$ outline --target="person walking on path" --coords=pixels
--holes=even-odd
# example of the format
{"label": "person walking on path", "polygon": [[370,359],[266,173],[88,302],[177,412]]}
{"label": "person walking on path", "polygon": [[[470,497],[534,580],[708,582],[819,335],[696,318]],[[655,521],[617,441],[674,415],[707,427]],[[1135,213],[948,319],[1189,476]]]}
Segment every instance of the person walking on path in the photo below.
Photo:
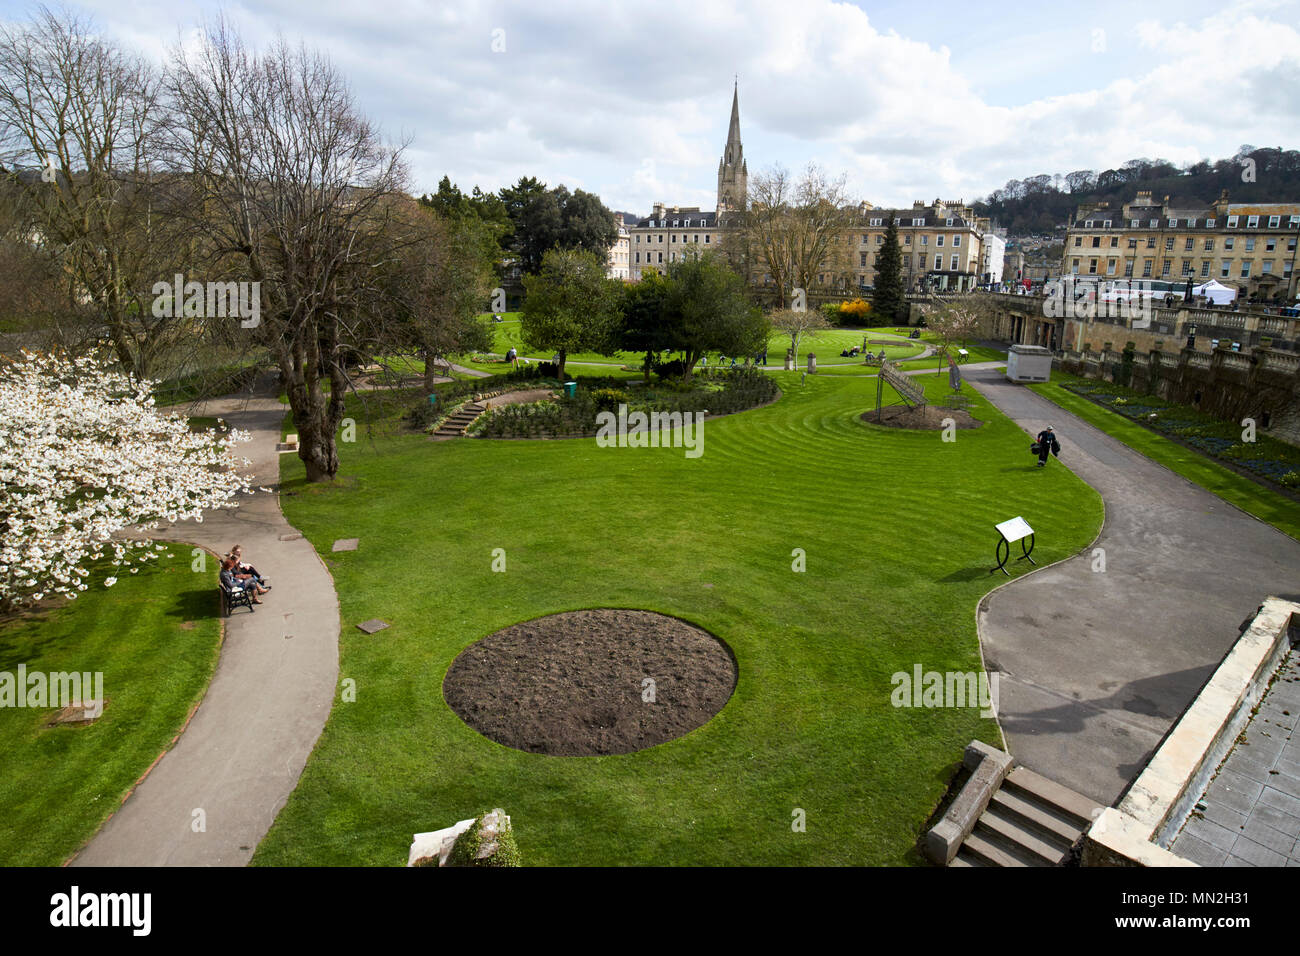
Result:
{"label": "person walking on path", "polygon": [[1059,459],[1060,445],[1054,433],[1053,427],[1049,425],[1037,435],[1036,442],[1039,457],[1037,467],[1045,467],[1049,454],[1056,455]]}

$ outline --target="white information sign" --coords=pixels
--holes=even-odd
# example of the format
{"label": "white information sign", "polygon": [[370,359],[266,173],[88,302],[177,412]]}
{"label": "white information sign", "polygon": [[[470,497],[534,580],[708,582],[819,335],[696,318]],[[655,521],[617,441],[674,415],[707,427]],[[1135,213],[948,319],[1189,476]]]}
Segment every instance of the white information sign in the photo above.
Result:
{"label": "white information sign", "polygon": [[1033,530],[1022,517],[1019,516],[996,525],[997,530],[1007,542],[1012,543],[1033,534]]}

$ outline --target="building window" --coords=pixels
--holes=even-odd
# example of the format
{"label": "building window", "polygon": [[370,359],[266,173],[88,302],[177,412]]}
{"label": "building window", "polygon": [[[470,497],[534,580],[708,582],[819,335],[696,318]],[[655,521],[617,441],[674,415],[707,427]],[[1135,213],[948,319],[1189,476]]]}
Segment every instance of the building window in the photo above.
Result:
{"label": "building window", "polygon": [[880,226],[884,223],[882,218],[874,218],[870,220],[870,226]]}
{"label": "building window", "polygon": [[1272,274],[1273,260],[1266,260],[1262,262],[1261,270],[1261,274]]}
{"label": "building window", "polygon": [[1276,238],[1270,237],[1266,239],[1266,244],[1265,249],[1270,252],[1274,251],[1276,246]]}
{"label": "building window", "polygon": [[953,218],[950,217],[946,219],[945,225],[949,227],[953,226],[954,222]]}
{"label": "building window", "polygon": [[709,234],[705,234],[705,244],[709,244],[711,240],[711,235]]}
{"label": "building window", "polygon": [[1090,220],[1086,220],[1084,224],[1085,228],[1090,229],[1094,228],[1094,221]]}
{"label": "building window", "polygon": [[924,246],[928,244],[928,235],[920,235],[920,244]]}
{"label": "building window", "polygon": [[878,246],[883,243],[883,235],[875,235],[875,244]]}
{"label": "building window", "polygon": [[1184,247],[1185,251],[1192,251],[1194,244],[1194,239],[1191,237],[1187,237],[1185,240],[1185,245]]}
{"label": "building window", "polygon": [[904,245],[910,246],[912,243],[912,236],[909,234],[904,237]]}
{"label": "building window", "polygon": [[1224,245],[1225,251],[1230,251],[1234,249],[1235,241],[1235,237],[1225,237]]}
{"label": "building window", "polygon": [[640,263],[640,252],[638,251],[635,255],[635,259],[636,263]]}
{"label": "building window", "polygon": [[1107,266],[1107,275],[1115,275],[1117,264],[1117,260],[1113,258],[1109,258]]}
{"label": "building window", "polygon": [[1204,251],[1214,251],[1215,240],[1211,238],[1204,239]]}
{"label": "building window", "polygon": [[1146,244],[1146,248],[1151,249],[1155,248],[1155,237],[1147,237]]}
{"label": "building window", "polygon": [[1095,258],[1091,258],[1089,261],[1089,274],[1094,276],[1097,272],[1097,268],[1098,260]]}
{"label": "building window", "polygon": [[864,253],[860,253],[860,267],[866,267],[867,263],[867,255],[864,251]]}
{"label": "building window", "polygon": [[1216,218],[1208,218],[1205,223],[1206,228],[1214,228],[1216,223]]}
{"label": "building window", "polygon": [[1132,228],[1139,228],[1140,224],[1140,220],[1136,219],[1132,219],[1130,224]]}
{"label": "building window", "polygon": [[1081,246],[1082,242],[1082,237],[1076,235],[1074,245],[1077,247]]}
{"label": "building window", "polygon": [[1165,259],[1162,264],[1162,277],[1166,277],[1170,274],[1171,268],[1171,260]]}
{"label": "building window", "polygon": [[1211,262],[1210,260],[1203,260],[1200,275],[1203,278],[1207,278],[1210,272]]}
{"label": "building window", "polygon": [[1159,219],[1150,219],[1149,224],[1150,228],[1155,229],[1159,227]]}
{"label": "building window", "polygon": [[1129,238],[1127,242],[1130,249],[1136,249],[1138,245],[1138,240],[1135,238]]}
{"label": "building window", "polygon": [[915,227],[925,226],[925,222],[924,218],[912,218],[912,225]]}
{"label": "building window", "polygon": [[1125,268],[1124,275],[1127,277],[1132,277],[1134,265],[1133,259],[1128,259],[1125,264]]}
{"label": "building window", "polygon": [[1192,273],[1192,261],[1184,259],[1182,263],[1182,276],[1190,276]]}
{"label": "building window", "polygon": [[1252,260],[1243,260],[1242,262],[1240,276],[1242,278],[1249,278],[1250,275]]}
{"label": "building window", "polygon": [[1221,262],[1221,267],[1220,278],[1227,278],[1230,274],[1231,260],[1223,259]]}
{"label": "building window", "polygon": [[1178,222],[1178,218],[1172,218],[1168,220],[1168,224],[1170,228],[1177,228]]}
{"label": "building window", "polygon": [[959,271],[959,257],[956,253],[951,256],[951,271]]}
{"label": "building window", "polygon": [[1171,237],[1167,237],[1165,241],[1165,251],[1172,251],[1174,246],[1174,239]]}
{"label": "building window", "polygon": [[1144,260],[1143,277],[1152,277],[1153,259],[1147,258]]}
{"label": "building window", "polygon": [[1118,247],[1118,242],[1119,236],[1112,236],[1110,239],[1110,245],[1113,249]]}
{"label": "building window", "polygon": [[1232,215],[1227,217],[1227,228],[1236,228],[1238,224],[1238,216]]}
{"label": "building window", "polygon": [[1096,248],[1100,246],[1100,236],[1093,236],[1092,239],[1092,247]]}
{"label": "building window", "polygon": [[935,260],[934,267],[935,271],[942,271],[942,254],[935,254]]}
{"label": "building window", "polygon": [[941,233],[940,235],[936,236],[936,246],[941,247],[944,245],[944,237]]}
{"label": "building window", "polygon": [[662,263],[663,261],[663,253],[659,251],[658,256],[658,263]]}
{"label": "building window", "polygon": [[954,235],[952,238],[952,247],[960,247],[962,238],[961,235]]}
{"label": "building window", "polygon": [[1250,252],[1254,251],[1255,247],[1255,237],[1247,237],[1245,241],[1245,251]]}
{"label": "building window", "polygon": [[1273,229],[1279,228],[1280,224],[1280,216],[1276,215],[1270,215],[1268,222],[1268,228]]}
{"label": "building window", "polygon": [[1112,220],[1103,220],[1103,228],[1110,229],[1112,226]]}
{"label": "building window", "polygon": [[1248,215],[1247,228],[1258,228],[1259,215]]}

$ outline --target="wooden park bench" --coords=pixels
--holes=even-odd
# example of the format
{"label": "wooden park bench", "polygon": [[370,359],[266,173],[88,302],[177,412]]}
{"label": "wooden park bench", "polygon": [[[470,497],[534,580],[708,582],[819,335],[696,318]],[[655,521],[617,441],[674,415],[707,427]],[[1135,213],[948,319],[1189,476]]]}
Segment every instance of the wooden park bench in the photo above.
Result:
{"label": "wooden park bench", "polygon": [[219,582],[222,613],[226,617],[230,616],[234,608],[241,606],[248,607],[251,613],[255,613],[252,600],[253,594],[251,590],[243,587],[230,588]]}

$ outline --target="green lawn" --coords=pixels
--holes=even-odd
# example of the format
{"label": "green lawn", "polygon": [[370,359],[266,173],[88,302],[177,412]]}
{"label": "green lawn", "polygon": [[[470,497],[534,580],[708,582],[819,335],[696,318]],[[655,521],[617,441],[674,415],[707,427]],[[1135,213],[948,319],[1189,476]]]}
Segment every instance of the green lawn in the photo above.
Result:
{"label": "green lawn", "polygon": [[1137,451],[1248,513],[1272,525],[1291,537],[1300,539],[1300,504],[1277,493],[1217,463],[1211,458],[1127,419],[1122,416],[1064,388],[1066,383],[1088,383],[1096,381],[1053,370],[1052,382],[1028,385],[1034,391]]}
{"label": "green lawn", "polygon": [[[297,788],[254,858],[261,865],[402,865],[413,833],[448,826],[484,807],[503,806],[512,817],[525,864],[917,864],[914,845],[973,737],[997,742],[997,727],[974,709],[893,708],[891,675],[920,664],[927,670],[979,671],[975,605],[992,588],[993,524],[1012,516],[1007,501],[1044,533],[1041,564],[1064,558],[1090,544],[1102,523],[1101,499],[1065,469],[1037,470],[1023,453],[1024,433],[976,395],[971,413],[989,423],[946,444],[937,432],[905,432],[864,424],[858,416],[874,404],[875,380],[777,373],[784,395],[770,406],[707,422],[703,457],[688,460],[681,449],[598,448],[593,440],[435,442],[396,430],[340,448],[340,481],[308,487],[296,457],[282,457],[287,519],[309,537],[333,573],[342,606],[341,678],[356,680],[356,702],[337,702]],[[683,738],[627,756],[556,758],[510,750],[470,730],[444,703],[440,687],[447,668],[466,646],[499,628],[547,614],[592,606],[644,608],[680,616],[726,640],[739,661],[739,686],[719,716]],[[367,637],[353,625],[376,616],[391,628]],[[358,551],[333,554],[331,541],[356,535]],[[491,573],[494,548],[506,549],[507,572]],[[791,832],[796,807],[807,812],[807,832]],[[795,548],[806,551],[807,572],[791,571]]]}
{"label": "green lawn", "polygon": [[45,727],[56,709],[0,708],[0,866],[59,865],[90,838],[147,768],[168,747],[194,705],[202,698],[215,667],[222,632],[215,594],[216,560],[207,555],[205,574],[192,572],[190,546],[168,544],[159,561],[146,563],[136,575],[118,568],[118,583],[105,589],[108,564],[92,567],[88,590],[69,603],[0,623],[0,671],[15,674],[22,663],[29,672],[102,672],[107,706],[98,721],[84,726]]}
{"label": "green lawn", "polygon": [[[808,351],[817,354],[819,369],[838,364],[855,373],[866,371],[860,358],[841,357],[838,353],[855,345],[861,348],[864,336],[893,339],[896,343],[885,346],[887,357],[895,361],[919,354],[924,346],[920,343],[895,335],[892,330],[831,329],[817,333],[815,338],[801,337],[796,365],[806,369]],[[511,347],[517,348],[519,355],[537,361],[550,361],[554,352],[541,353],[526,349],[520,336],[519,313],[503,313],[503,322],[494,323],[494,353],[504,356]],[[644,356],[625,352],[613,357],[591,353],[576,353],[566,357],[566,362],[582,366],[585,374],[617,374],[618,367],[625,364],[639,369]],[[789,336],[774,334],[769,338],[768,364],[778,366],[782,363],[789,344]],[[474,362],[468,354],[456,362],[470,368],[496,373],[507,371],[510,367],[500,362]],[[709,363],[716,364],[718,355],[709,355]],[[873,352],[878,352],[881,346],[871,346]]]}

